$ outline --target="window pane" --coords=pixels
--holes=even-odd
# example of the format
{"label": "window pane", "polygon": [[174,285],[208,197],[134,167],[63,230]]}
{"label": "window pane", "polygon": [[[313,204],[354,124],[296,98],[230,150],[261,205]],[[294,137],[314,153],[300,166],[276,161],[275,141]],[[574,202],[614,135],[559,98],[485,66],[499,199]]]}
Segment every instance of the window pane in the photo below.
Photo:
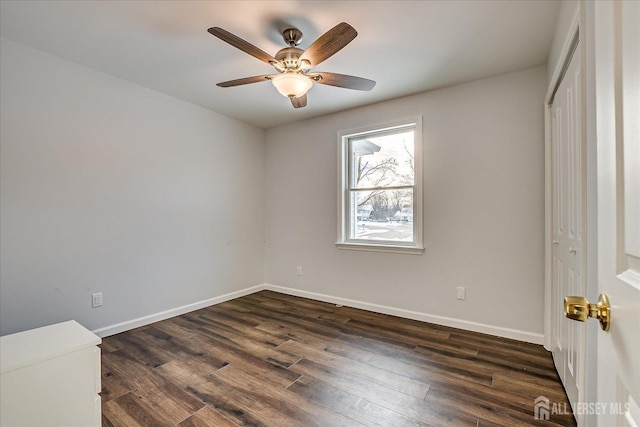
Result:
{"label": "window pane", "polygon": [[350,239],[378,240],[402,242],[413,242],[413,189],[404,189],[402,190],[352,191],[350,199],[351,216],[350,227]]}
{"label": "window pane", "polygon": [[380,136],[370,135],[364,138],[350,140],[351,164],[351,188],[369,188],[391,186],[414,185],[414,130],[410,130],[401,130],[396,133],[378,135]]}

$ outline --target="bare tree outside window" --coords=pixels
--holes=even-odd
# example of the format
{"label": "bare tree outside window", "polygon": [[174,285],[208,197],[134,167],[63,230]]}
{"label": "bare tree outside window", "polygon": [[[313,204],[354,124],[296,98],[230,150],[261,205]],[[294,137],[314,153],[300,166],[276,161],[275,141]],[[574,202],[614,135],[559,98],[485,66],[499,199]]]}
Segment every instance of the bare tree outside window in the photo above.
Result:
{"label": "bare tree outside window", "polygon": [[350,239],[357,239],[383,241],[413,242],[414,160],[414,130],[403,128],[393,132],[373,133],[349,140],[350,170],[350,209],[351,213],[350,230]]}

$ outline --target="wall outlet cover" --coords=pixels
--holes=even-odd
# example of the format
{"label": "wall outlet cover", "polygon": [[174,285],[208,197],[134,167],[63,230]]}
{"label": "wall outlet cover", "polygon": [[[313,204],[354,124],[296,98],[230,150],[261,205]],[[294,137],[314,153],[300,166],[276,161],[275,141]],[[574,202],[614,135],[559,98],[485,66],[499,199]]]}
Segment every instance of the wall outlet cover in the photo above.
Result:
{"label": "wall outlet cover", "polygon": [[100,291],[100,293],[96,293],[92,294],[92,308],[94,308],[99,307],[103,305],[103,295]]}

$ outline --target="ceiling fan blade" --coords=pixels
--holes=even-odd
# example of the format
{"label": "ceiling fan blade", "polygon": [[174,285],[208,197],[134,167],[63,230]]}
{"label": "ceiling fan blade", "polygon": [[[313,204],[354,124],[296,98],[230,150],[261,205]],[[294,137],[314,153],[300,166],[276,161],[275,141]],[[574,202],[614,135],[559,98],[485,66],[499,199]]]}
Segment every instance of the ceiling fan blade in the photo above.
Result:
{"label": "ceiling fan blade", "polygon": [[309,75],[317,83],[356,90],[369,91],[376,85],[375,81],[359,77],[327,72],[316,72]]}
{"label": "ceiling fan blade", "polygon": [[325,33],[310,45],[301,55],[300,60],[307,60],[312,66],[316,66],[339,51],[354,39],[357,35],[357,31],[347,23],[342,22]]}
{"label": "ceiling fan blade", "polygon": [[272,75],[259,75],[261,76],[256,76],[243,78],[217,83],[217,86],[222,87],[230,87],[260,82],[264,81],[271,80]]}
{"label": "ceiling fan blade", "polygon": [[211,34],[233,46],[258,59],[269,64],[277,63],[278,61],[273,57],[267,53],[239,37],[219,27],[213,27],[206,30]]}
{"label": "ceiling fan blade", "polygon": [[300,97],[290,98],[292,104],[294,108],[301,108],[306,106],[307,104],[307,96],[306,94]]}

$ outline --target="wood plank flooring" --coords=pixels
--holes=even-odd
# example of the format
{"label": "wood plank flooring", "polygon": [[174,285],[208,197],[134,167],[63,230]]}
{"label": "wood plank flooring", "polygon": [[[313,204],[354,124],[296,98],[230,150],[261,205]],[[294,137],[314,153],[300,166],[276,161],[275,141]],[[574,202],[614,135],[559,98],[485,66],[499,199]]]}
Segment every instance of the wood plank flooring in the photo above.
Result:
{"label": "wood plank flooring", "polygon": [[179,426],[183,427],[228,426],[320,426],[483,426],[576,425],[572,415],[551,414],[550,421],[534,421],[534,399],[541,395],[563,407],[568,403],[549,354],[541,346],[290,296],[268,291],[257,293],[103,339],[102,350],[102,392],[103,426]]}

